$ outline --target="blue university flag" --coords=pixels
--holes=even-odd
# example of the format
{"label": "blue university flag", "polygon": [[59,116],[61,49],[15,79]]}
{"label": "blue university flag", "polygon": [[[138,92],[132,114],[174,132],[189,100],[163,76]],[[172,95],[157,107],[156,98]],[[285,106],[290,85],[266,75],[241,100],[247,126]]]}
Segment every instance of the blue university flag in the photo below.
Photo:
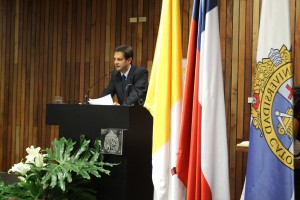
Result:
{"label": "blue university flag", "polygon": [[260,199],[269,200],[279,199],[282,200],[289,200],[294,198],[294,168],[293,145],[293,95],[292,91],[293,83],[293,76],[291,52],[290,21],[290,10],[289,0],[263,0],[262,5],[259,34],[256,64],[256,69],[253,81],[253,89],[252,91],[254,99],[251,110],[250,139],[248,157],[247,173],[245,189],[245,199],[254,200]]}

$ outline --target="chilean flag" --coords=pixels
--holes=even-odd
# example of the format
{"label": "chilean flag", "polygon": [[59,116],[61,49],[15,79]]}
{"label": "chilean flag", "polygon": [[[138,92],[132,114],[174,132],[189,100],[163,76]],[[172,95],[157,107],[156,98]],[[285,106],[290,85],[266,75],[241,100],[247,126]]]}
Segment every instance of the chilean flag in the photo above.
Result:
{"label": "chilean flag", "polygon": [[187,188],[187,200],[218,199],[223,200],[230,199],[228,161],[228,156],[225,112],[224,93],[222,72],[220,48],[219,27],[217,0],[194,0],[193,12],[191,26],[188,51],[187,68],[183,98],[178,156],[176,169],[179,178]]}

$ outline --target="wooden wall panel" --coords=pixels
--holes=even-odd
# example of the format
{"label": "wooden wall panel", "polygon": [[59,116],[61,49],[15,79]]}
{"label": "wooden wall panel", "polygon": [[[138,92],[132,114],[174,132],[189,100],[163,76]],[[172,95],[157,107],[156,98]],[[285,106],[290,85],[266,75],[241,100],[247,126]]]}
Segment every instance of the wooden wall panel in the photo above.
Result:
{"label": "wooden wall panel", "polygon": [[[236,152],[234,151],[238,133],[237,130],[237,121],[239,117],[238,114],[238,81],[239,79],[238,74],[239,64],[238,66],[239,56],[239,28],[240,24],[239,23],[240,9],[239,11],[240,1],[238,0],[234,0],[233,6],[232,39],[233,37],[231,49],[232,54],[231,73],[230,97],[230,108],[231,106],[230,115],[230,127],[229,132],[231,133],[229,139],[229,155],[230,159],[229,164],[230,176],[230,180],[234,180],[236,178],[235,169],[236,171],[235,165],[237,160],[236,156]],[[231,186],[231,196],[235,196],[233,192],[235,188]]]}
{"label": "wooden wall panel", "polygon": [[[133,46],[135,54],[134,59],[135,64],[144,66],[151,70],[159,24],[162,0],[0,0],[0,170],[4,171],[9,169],[13,163],[19,162],[25,155],[25,148],[31,145],[40,146],[44,148],[50,146],[50,141],[58,136],[58,127],[45,125],[45,113],[46,103],[53,102],[55,96],[62,96],[65,103],[77,103],[83,101],[87,88],[97,81],[107,72],[113,69],[113,57],[115,45],[128,44]],[[256,54],[261,4],[262,0],[219,0],[220,30],[222,64],[223,70],[228,139],[231,195],[232,199],[239,199],[244,181],[248,153],[236,151],[236,144],[249,138],[250,105],[246,101],[251,94],[252,80],[256,62]],[[295,83],[300,83],[299,63],[300,35],[300,2],[291,0],[291,22],[294,69],[295,74],[294,79]],[[183,57],[186,59],[193,0],[181,0],[182,43],[183,51]],[[109,77],[107,76],[93,87],[89,94],[91,98],[99,97],[103,89],[108,83]],[[146,22],[130,23],[130,17],[146,17]]]}
{"label": "wooden wall panel", "polygon": [[292,39],[292,43],[294,59],[293,58],[294,64],[294,81],[296,84],[300,84],[300,58],[299,60],[300,54],[300,2],[295,0],[291,1],[291,10],[293,10],[293,14],[291,16],[291,22],[293,22],[291,27]]}
{"label": "wooden wall panel", "polygon": [[[45,0],[41,1],[33,0],[0,0],[1,23],[0,30],[1,42],[0,73],[1,77],[0,86],[1,90],[0,107],[1,118],[0,122],[1,136],[2,141],[6,141],[1,146],[0,154],[2,158],[0,162],[1,170],[5,170],[25,155],[25,147],[30,144],[39,145],[43,147],[49,146],[51,140],[57,136],[58,127],[50,127],[45,125],[45,104],[53,101],[56,95],[63,96],[65,102],[81,102],[87,88],[107,72],[113,69],[113,54],[115,46],[128,43],[134,47],[135,53],[135,63],[145,65],[152,60],[155,44],[160,13],[161,0],[156,0],[153,4],[149,1],[142,2],[135,0],[122,0],[120,5],[118,1],[110,1],[90,0],[86,1],[78,0]],[[90,93],[90,97],[98,97],[110,78],[106,78],[93,88]],[[144,17],[148,18],[146,23],[129,23],[129,17]],[[142,35],[147,35],[149,29],[152,29],[151,41]],[[153,10],[149,9],[149,4],[153,5]]]}
{"label": "wooden wall panel", "polygon": [[[6,6],[4,2],[3,1],[0,5],[0,54],[0,103],[0,130],[3,134],[0,134],[0,159],[4,162],[6,162],[6,147],[4,144],[6,143],[7,139],[4,133],[6,130],[4,126],[5,124],[5,119],[7,115],[5,115],[4,110],[5,84],[5,71],[4,64],[5,66],[4,57],[4,44],[5,38],[4,40],[5,31],[4,24],[5,18],[5,14],[4,10]],[[2,167],[2,163],[1,162],[1,165]]]}

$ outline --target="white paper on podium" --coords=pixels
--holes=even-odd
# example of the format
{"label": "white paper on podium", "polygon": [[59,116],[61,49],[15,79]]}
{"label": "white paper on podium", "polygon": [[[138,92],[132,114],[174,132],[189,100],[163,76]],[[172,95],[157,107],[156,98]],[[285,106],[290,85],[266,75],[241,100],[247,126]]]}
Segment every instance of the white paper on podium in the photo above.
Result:
{"label": "white paper on podium", "polygon": [[92,105],[114,105],[113,102],[113,100],[110,94],[109,94],[105,96],[100,98],[94,99],[89,99],[89,101],[88,102]]}

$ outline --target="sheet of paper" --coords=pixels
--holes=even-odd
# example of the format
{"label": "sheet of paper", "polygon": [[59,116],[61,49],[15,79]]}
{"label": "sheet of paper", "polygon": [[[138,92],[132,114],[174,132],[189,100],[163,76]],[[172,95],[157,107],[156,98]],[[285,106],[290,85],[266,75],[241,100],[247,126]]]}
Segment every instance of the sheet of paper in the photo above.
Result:
{"label": "sheet of paper", "polygon": [[249,141],[242,141],[241,143],[237,144],[237,146],[244,147],[249,147]]}
{"label": "sheet of paper", "polygon": [[105,96],[100,98],[94,99],[89,99],[89,101],[88,102],[92,105],[114,105],[113,102],[113,100],[110,94],[109,94]]}

